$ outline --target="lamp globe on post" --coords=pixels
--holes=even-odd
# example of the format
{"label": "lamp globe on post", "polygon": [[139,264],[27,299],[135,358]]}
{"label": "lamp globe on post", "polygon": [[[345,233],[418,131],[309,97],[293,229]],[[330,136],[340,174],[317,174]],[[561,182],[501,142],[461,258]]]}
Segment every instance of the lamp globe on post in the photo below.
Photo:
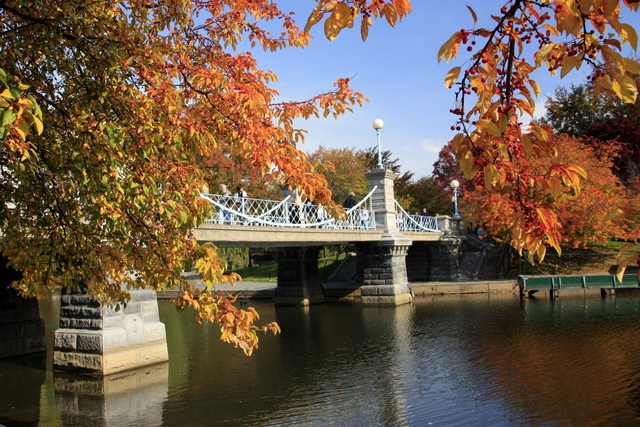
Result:
{"label": "lamp globe on post", "polygon": [[459,185],[459,181],[455,179],[451,181],[450,185],[453,190],[454,194],[453,200],[454,202],[454,212],[453,219],[461,219],[461,217],[458,212],[457,193]]}
{"label": "lamp globe on post", "polygon": [[379,169],[383,169],[382,157],[381,153],[380,134],[380,132],[384,125],[384,122],[380,119],[378,118],[373,121],[372,125],[374,129],[375,129],[377,134],[378,156],[378,163],[376,167]]}

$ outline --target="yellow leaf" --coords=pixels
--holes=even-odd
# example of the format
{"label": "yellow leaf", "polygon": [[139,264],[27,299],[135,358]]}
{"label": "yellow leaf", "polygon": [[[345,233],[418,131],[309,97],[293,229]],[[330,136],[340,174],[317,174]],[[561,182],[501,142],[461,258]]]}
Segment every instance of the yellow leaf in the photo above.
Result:
{"label": "yellow leaf", "polygon": [[614,51],[607,45],[603,45],[601,48],[601,53],[605,61],[614,65],[618,68],[624,67],[624,61],[623,57],[619,53]]}
{"label": "yellow leaf", "polygon": [[457,80],[461,70],[461,66],[457,66],[450,70],[447,75],[445,79],[445,87],[450,89]]}
{"label": "yellow leaf", "polygon": [[578,174],[584,178],[586,179],[587,178],[587,174],[585,170],[581,167],[577,165],[571,165],[567,167],[568,172],[569,171],[571,171]]}
{"label": "yellow leaf", "polygon": [[560,179],[557,177],[551,177],[549,181],[550,190],[551,194],[554,198],[557,198],[561,193],[562,189],[562,185]]}
{"label": "yellow leaf", "polygon": [[601,74],[600,78],[599,76],[596,81],[598,85],[605,89],[612,89],[612,83],[610,77],[607,75],[602,76]]}
{"label": "yellow leaf", "polygon": [[483,170],[484,174],[484,184],[487,189],[494,186],[497,182],[499,173],[495,165],[490,163],[485,166]]}
{"label": "yellow leaf", "polygon": [[628,58],[624,58],[624,66],[626,71],[630,73],[635,75],[639,75],[640,73],[640,63],[632,59]]}
{"label": "yellow leaf", "polygon": [[535,63],[537,67],[540,67],[553,53],[558,44],[554,43],[548,43],[541,48],[534,56]]}
{"label": "yellow leaf", "polygon": [[538,97],[539,97],[541,93],[541,89],[539,85],[536,81],[533,80],[529,80],[529,84],[534,92],[535,96]]}
{"label": "yellow leaf", "polygon": [[614,77],[612,84],[612,88],[619,98],[628,103],[635,103],[637,96],[637,88],[634,80],[630,77],[624,74],[619,74]]}
{"label": "yellow leaf", "polygon": [[323,13],[316,7],[309,17],[306,24],[304,28],[304,32],[307,33],[309,32],[311,28],[321,20],[323,16]]}
{"label": "yellow leaf", "polygon": [[634,50],[637,50],[638,40],[638,36],[636,30],[630,25],[622,22],[620,34],[623,42],[628,42]]}
{"label": "yellow leaf", "polygon": [[38,117],[34,116],[33,117],[33,122],[36,129],[36,131],[38,135],[42,134],[43,130],[43,126],[42,122]]}
{"label": "yellow leaf", "polygon": [[390,3],[387,3],[383,8],[382,14],[386,17],[387,22],[393,27],[395,28],[395,25],[398,18],[398,14],[396,9],[394,5]]}
{"label": "yellow leaf", "polygon": [[507,114],[501,114],[500,117],[500,124],[499,128],[501,132],[504,132],[506,129],[509,123],[509,120]]}
{"label": "yellow leaf", "polygon": [[349,6],[342,2],[336,2],[327,6],[327,10],[331,10],[331,15],[325,21],[324,27],[325,35],[331,41],[337,37],[343,28],[350,24],[351,20],[351,10]]}
{"label": "yellow leaf", "polygon": [[469,151],[467,147],[462,147],[458,152],[459,165],[466,179],[470,180],[476,175],[478,168],[475,162],[475,158],[471,152]]}
{"label": "yellow leaf", "polygon": [[482,129],[488,133],[492,136],[500,137],[501,133],[499,128],[496,124],[489,120],[481,119],[483,120],[477,120],[475,124],[478,129]]}
{"label": "yellow leaf", "polygon": [[546,246],[544,245],[540,245],[537,250],[538,259],[541,264],[544,260],[546,253]]}
{"label": "yellow leaf", "polygon": [[9,89],[5,89],[1,94],[0,92],[0,97],[2,97],[6,99],[15,99],[13,95],[12,94]]}
{"label": "yellow leaf", "polygon": [[503,159],[509,159],[509,153],[507,145],[503,143],[498,143],[498,147],[500,152],[500,158]]}
{"label": "yellow leaf", "polygon": [[546,24],[542,27],[545,28],[550,31],[551,34],[557,37],[559,34],[558,30],[554,25],[550,24]]}
{"label": "yellow leaf", "polygon": [[455,135],[452,141],[453,146],[456,151],[459,150],[462,143],[464,139],[464,134],[460,133],[459,133]]}
{"label": "yellow leaf", "polygon": [[625,258],[618,262],[617,273],[616,275],[621,284],[622,283],[625,270],[631,262],[636,262],[640,260],[640,255],[638,254],[634,254]]}
{"label": "yellow leaf", "polygon": [[617,253],[616,257],[619,258],[623,255],[625,251],[631,247],[637,246],[637,244],[635,243],[627,243],[621,247]]}
{"label": "yellow leaf", "polygon": [[371,18],[367,16],[363,16],[362,20],[361,21],[361,37],[364,42],[367,39],[369,30],[369,26],[372,25],[371,22]]}
{"label": "yellow leaf", "polygon": [[456,31],[450,38],[450,39],[441,46],[438,52],[438,63],[445,57],[447,63],[453,57],[457,56],[457,52],[459,45],[461,41],[461,33]]}
{"label": "yellow leaf", "polygon": [[534,153],[533,152],[533,145],[531,139],[527,134],[523,134],[521,137],[521,142],[526,155],[529,156]]}
{"label": "yellow leaf", "polygon": [[342,2],[338,2],[331,15],[335,15],[338,25],[340,25],[341,29],[347,27],[352,21],[352,13],[351,9],[347,4]]}
{"label": "yellow leaf", "polygon": [[608,213],[602,222],[606,222],[612,220],[617,220],[632,215],[636,215],[640,213],[635,210],[631,208],[616,208],[616,209]]}
{"label": "yellow leaf", "polygon": [[563,59],[562,63],[562,67],[560,77],[562,78],[567,74],[574,68],[579,68],[582,63],[580,57],[576,55],[577,56],[565,56]]}

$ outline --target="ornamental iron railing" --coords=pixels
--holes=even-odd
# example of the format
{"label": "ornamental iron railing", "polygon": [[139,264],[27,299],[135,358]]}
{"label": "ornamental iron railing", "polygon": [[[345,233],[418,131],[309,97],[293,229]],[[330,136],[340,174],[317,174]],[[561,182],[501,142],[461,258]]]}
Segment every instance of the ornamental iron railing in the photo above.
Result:
{"label": "ornamental iron railing", "polygon": [[204,194],[200,195],[214,206],[212,216],[206,222],[210,224],[249,225],[256,226],[302,228],[360,229],[376,229],[375,212],[367,207],[370,203],[371,194],[377,189],[377,185],[354,207],[345,211],[345,215],[340,217],[331,217],[323,206],[309,201],[302,203],[292,201],[290,195],[281,201],[255,199],[246,197],[228,196],[213,194]]}
{"label": "ornamental iron railing", "polygon": [[438,222],[436,217],[419,215],[413,215],[408,213],[402,208],[398,202],[394,200],[396,208],[396,224],[399,231],[435,232],[440,232]]}
{"label": "ornamental iron railing", "polygon": [[[304,202],[293,202],[290,195],[280,201],[256,199],[247,197],[227,196],[215,194],[201,194],[202,197],[213,205],[212,216],[205,222],[210,224],[247,225],[273,227],[304,228],[357,229],[376,229],[375,213],[371,208],[371,196],[377,190],[376,185],[357,205],[350,209],[346,210],[344,215],[339,217],[332,217],[322,205],[308,201]],[[435,232],[440,231],[436,217],[409,214],[394,200],[396,208],[396,223],[399,231]]]}

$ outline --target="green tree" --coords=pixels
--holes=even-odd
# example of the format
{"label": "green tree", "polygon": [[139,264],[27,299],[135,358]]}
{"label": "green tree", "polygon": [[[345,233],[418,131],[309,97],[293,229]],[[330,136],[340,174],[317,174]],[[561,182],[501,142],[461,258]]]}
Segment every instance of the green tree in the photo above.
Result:
{"label": "green tree", "polygon": [[417,212],[421,213],[423,208],[426,208],[428,213],[432,216],[439,215],[453,215],[452,193],[440,185],[433,175],[428,177],[422,177],[410,185],[410,190],[414,200],[413,201],[410,210],[412,213]]}
{"label": "green tree", "polygon": [[[637,187],[640,168],[640,103],[638,99],[633,103],[626,103],[619,99],[611,89],[603,89],[594,84],[602,71],[603,67],[599,67],[589,79],[588,83],[576,86],[572,85],[570,90],[560,87],[555,90],[555,97],[547,99],[546,103],[547,111],[544,118],[545,122],[551,125],[556,133],[565,133],[572,136],[588,136],[587,142],[596,145],[604,144],[614,148],[612,170],[627,187]],[[629,75],[637,83],[640,79],[640,75]]]}
{"label": "green tree", "polygon": [[606,104],[601,96],[595,92],[593,85],[571,85],[570,91],[560,86],[554,90],[554,98],[548,97],[545,103],[546,110],[544,118],[544,122],[551,126],[556,133],[560,134],[565,133],[571,136],[582,136],[593,124],[601,121],[608,117],[610,113],[605,107]]}

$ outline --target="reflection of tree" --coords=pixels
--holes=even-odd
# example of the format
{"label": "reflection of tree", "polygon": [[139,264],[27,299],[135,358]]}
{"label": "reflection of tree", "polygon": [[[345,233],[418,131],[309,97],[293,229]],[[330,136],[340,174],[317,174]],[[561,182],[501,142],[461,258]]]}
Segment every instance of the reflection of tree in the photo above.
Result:
{"label": "reflection of tree", "polygon": [[[636,421],[634,414],[640,412],[640,401],[629,401],[631,384],[640,384],[640,366],[637,361],[637,353],[640,348],[637,344],[637,300],[620,298],[613,301],[562,298],[556,301],[525,300],[519,313],[477,312],[475,323],[490,325],[483,328],[473,328],[474,334],[470,337],[478,354],[476,358],[481,367],[478,372],[491,372],[490,376],[481,377],[483,389],[498,391],[512,410],[521,413],[530,421],[549,423],[565,420],[571,425],[578,425],[586,422],[595,425],[604,425],[615,420],[616,424]],[[631,395],[638,396],[637,390]]]}

